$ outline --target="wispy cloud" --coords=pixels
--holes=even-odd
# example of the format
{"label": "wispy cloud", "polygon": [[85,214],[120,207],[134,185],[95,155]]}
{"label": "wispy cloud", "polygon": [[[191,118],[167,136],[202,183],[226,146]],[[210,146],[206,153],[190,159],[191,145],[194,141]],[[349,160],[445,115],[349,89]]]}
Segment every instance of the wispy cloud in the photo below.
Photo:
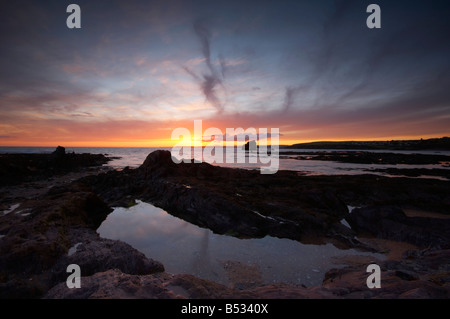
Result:
{"label": "wispy cloud", "polygon": [[207,67],[207,72],[201,75],[197,75],[196,73],[186,66],[184,68],[199,84],[200,88],[206,99],[212,106],[216,108],[217,112],[222,113],[224,110],[224,102],[219,97],[217,91],[219,86],[220,87],[224,88],[223,82],[225,74],[225,69],[226,65],[223,57],[219,58],[220,64],[220,71],[216,69],[211,60],[211,31],[206,25],[204,21],[197,19],[193,24],[193,28],[201,44],[201,51],[203,56],[203,60]]}

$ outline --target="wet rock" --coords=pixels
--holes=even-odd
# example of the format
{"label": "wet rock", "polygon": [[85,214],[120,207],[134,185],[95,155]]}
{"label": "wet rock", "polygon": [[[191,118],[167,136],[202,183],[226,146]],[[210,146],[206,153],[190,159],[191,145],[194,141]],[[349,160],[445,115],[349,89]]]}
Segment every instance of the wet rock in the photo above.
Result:
{"label": "wet rock", "polygon": [[164,287],[163,283],[169,275],[165,274],[158,276],[136,276],[124,274],[119,269],[112,269],[107,271],[97,273],[91,276],[81,276],[81,288],[75,289],[68,289],[66,283],[61,283],[52,288],[43,298],[48,299],[121,299],[138,298],[143,299],[166,298],[176,298],[176,295],[168,289]]}
{"label": "wet rock", "polygon": [[58,146],[53,153],[47,154],[0,154],[0,186],[11,185],[17,185],[24,182],[37,181],[49,178],[53,176],[75,171],[87,167],[100,166],[106,163],[112,159],[100,154],[86,154],[66,153],[64,147]]}
{"label": "wet rock", "polygon": [[[366,280],[368,275],[365,271],[367,264],[358,264],[338,269],[331,269],[325,276],[322,287],[326,288],[335,293],[340,292],[340,296],[344,298],[381,298],[385,299],[400,298],[419,298],[436,299],[449,298],[450,294],[450,279],[449,272],[450,268],[449,264],[450,250],[437,250],[435,251],[426,250],[422,251],[417,251],[416,257],[411,257],[412,255],[399,261],[375,261],[381,267],[381,288],[377,289],[369,289],[366,284]],[[345,291],[341,291],[342,287],[346,287]],[[441,278],[441,281],[437,281],[436,278]]]}
{"label": "wet rock", "polygon": [[418,280],[419,278],[414,274],[409,272],[398,270],[395,272],[395,276],[396,276],[404,280],[410,281],[413,280]]}
{"label": "wet rock", "polygon": [[420,247],[434,247],[446,249],[450,247],[450,234],[447,229],[450,229],[450,219],[445,219],[422,217],[407,217],[400,208],[393,206],[367,206],[369,207],[358,208],[354,209],[350,215],[346,218],[352,228],[360,232],[365,232],[380,238],[409,242]]}
{"label": "wet rock", "polygon": [[81,289],[68,289],[65,283],[58,284],[43,297],[47,299],[83,299],[90,298],[94,299],[117,298],[176,299],[196,299],[265,298],[279,299],[294,298],[318,298],[323,297],[335,298],[331,292],[321,288],[308,288],[283,284],[278,284],[262,286],[257,288],[242,290],[230,288],[207,280],[200,279],[190,275],[171,275],[164,273],[152,275],[139,276],[133,275],[127,275],[116,269],[114,269],[87,277],[81,277]]}
{"label": "wet rock", "polygon": [[92,229],[97,229],[107,216],[112,210],[109,206],[107,206],[103,200],[95,194],[90,192],[78,192],[74,193],[69,193],[66,200],[60,209],[61,211],[61,215],[70,220],[71,225],[83,224]]}
{"label": "wet rock", "polygon": [[173,172],[177,169],[177,165],[172,157],[171,152],[167,151],[158,150],[153,152],[148,155],[143,163],[139,168],[140,172],[146,176],[146,177],[150,176],[153,178],[163,177]]}
{"label": "wet rock", "polygon": [[428,176],[434,176],[445,179],[450,180],[450,170],[446,169],[430,168],[405,168],[401,169],[397,168],[388,168],[384,169],[366,169],[366,171],[371,172],[378,172],[391,175],[399,175],[411,177]]}
{"label": "wet rock", "polygon": [[120,241],[101,238],[94,230],[83,228],[69,230],[69,236],[73,244],[66,254],[61,256],[51,269],[52,277],[52,282],[65,282],[67,275],[66,269],[69,264],[77,264],[80,268],[83,276],[88,276],[111,269],[118,269],[125,273],[138,275],[155,273],[164,271],[164,266],[158,262],[148,258],[142,253],[125,243]]}
{"label": "wet rock", "polygon": [[281,155],[300,160],[310,160],[335,161],[345,163],[370,164],[388,164],[392,165],[401,164],[422,165],[427,164],[439,164],[442,162],[446,162],[450,161],[450,156],[446,155],[426,154],[422,154],[418,153],[413,156],[409,154],[373,152],[367,151],[337,151],[329,152],[331,151],[291,152],[281,151],[278,153]]}

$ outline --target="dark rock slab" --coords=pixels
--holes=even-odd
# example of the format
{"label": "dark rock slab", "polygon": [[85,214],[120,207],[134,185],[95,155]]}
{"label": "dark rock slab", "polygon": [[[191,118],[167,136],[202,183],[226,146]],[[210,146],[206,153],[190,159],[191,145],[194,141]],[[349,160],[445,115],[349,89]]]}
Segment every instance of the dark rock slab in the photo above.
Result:
{"label": "dark rock slab", "polygon": [[442,162],[450,162],[450,156],[437,154],[422,154],[418,153],[414,154],[390,153],[359,151],[335,151],[293,152],[279,151],[280,155],[299,160],[311,160],[332,161],[345,163],[368,164],[387,164],[391,165],[402,164],[414,165],[435,164],[439,164]]}
{"label": "dark rock slab", "polygon": [[411,243],[420,247],[435,247],[445,249],[450,248],[450,219],[445,219],[421,217],[408,217],[400,208],[393,206],[367,206],[369,207],[358,208],[354,209],[346,219],[352,227],[354,229],[359,232],[366,232],[377,237],[399,241],[403,241]]}
{"label": "dark rock slab", "polygon": [[125,274],[117,269],[112,269],[104,272],[99,272],[91,276],[85,276],[81,277],[81,288],[69,289],[65,283],[61,283],[52,288],[43,298],[46,299],[128,299],[134,298],[135,299],[176,298],[177,296],[163,285],[169,275],[164,273],[160,275],[152,276],[140,276]]}
{"label": "dark rock slab", "polygon": [[88,276],[111,269],[118,269],[125,273],[139,275],[155,273],[164,271],[164,266],[159,262],[148,258],[142,253],[132,247],[128,244],[121,241],[102,238],[93,230],[85,228],[69,229],[69,236],[73,244],[66,254],[63,254],[51,268],[52,278],[52,282],[65,282],[68,275],[66,271],[68,265],[73,264],[77,264],[80,268],[83,276]]}
{"label": "dark rock slab", "polygon": [[102,154],[91,154],[85,153],[81,154],[73,153],[66,153],[64,147],[58,146],[55,151],[49,154],[0,154],[0,186],[11,185],[16,185],[25,182],[35,181],[45,179],[55,175],[59,175],[87,167],[100,166],[109,162],[113,158],[109,158]]}

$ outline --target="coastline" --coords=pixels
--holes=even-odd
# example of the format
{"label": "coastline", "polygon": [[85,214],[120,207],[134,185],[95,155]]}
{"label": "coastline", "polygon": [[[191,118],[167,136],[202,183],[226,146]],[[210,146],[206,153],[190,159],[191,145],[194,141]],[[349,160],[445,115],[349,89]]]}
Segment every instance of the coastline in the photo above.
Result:
{"label": "coastline", "polygon": [[[440,227],[442,220],[436,221],[436,213],[448,215],[450,202],[447,192],[448,182],[423,179],[420,184],[408,178],[383,178],[372,175],[352,176],[300,176],[294,172],[282,171],[272,176],[262,176],[254,171],[211,166],[205,163],[176,165],[171,160],[169,152],[157,151],[150,154],[140,168],[115,171],[103,166],[96,166],[58,176],[53,176],[13,186],[3,186],[1,190],[3,212],[20,201],[20,206],[0,217],[0,284],[3,298],[149,298],[401,298],[449,298],[450,240]],[[368,290],[365,284],[366,275],[362,268],[368,260],[347,260],[347,267],[330,270],[326,275],[322,285],[317,287],[306,287],[283,284],[252,286],[247,289],[228,287],[187,275],[172,275],[165,273],[163,264],[148,258],[127,244],[99,237],[95,230],[110,212],[112,206],[125,206],[135,199],[151,202],[172,214],[213,231],[241,237],[262,237],[266,235],[289,238],[306,243],[319,244],[329,242],[343,249],[350,248],[387,253],[387,259],[379,262],[383,276],[389,284],[386,289]],[[83,269],[83,289],[68,289],[65,283],[67,276],[64,265],[77,262]],[[247,274],[253,270],[234,264],[229,264],[236,274]],[[374,225],[367,216],[377,214],[380,220],[389,221],[390,225]],[[421,210],[421,215],[403,216],[404,212],[412,209]],[[347,220],[353,228],[342,226],[340,219],[355,216]],[[349,213],[347,205],[363,207]],[[427,224],[421,227],[425,219]]]}

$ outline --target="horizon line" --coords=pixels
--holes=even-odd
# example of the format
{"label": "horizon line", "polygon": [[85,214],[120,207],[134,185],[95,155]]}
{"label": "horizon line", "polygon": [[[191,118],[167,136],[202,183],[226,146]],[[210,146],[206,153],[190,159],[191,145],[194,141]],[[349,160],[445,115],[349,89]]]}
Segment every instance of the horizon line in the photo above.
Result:
{"label": "horizon line", "polygon": [[[450,137],[446,136],[442,136],[440,137],[423,138],[407,139],[375,139],[371,140],[365,139],[361,140],[357,139],[353,140],[317,140],[305,142],[297,142],[290,144],[278,144],[278,146],[291,146],[299,144],[329,143],[335,143],[358,142],[381,142],[404,141],[423,141],[441,139],[449,139]],[[36,147],[55,147],[61,146],[67,148],[90,148],[94,147],[113,148],[172,148],[176,145],[168,146],[106,146],[99,145],[93,146],[75,146],[69,145],[65,146],[61,144],[55,145],[40,145],[36,146],[28,145],[0,145],[0,147],[4,148],[9,147],[27,147],[31,148]],[[182,147],[194,147],[196,146],[190,145],[179,146]],[[226,147],[233,147],[231,146],[223,146]],[[240,145],[233,145],[236,146],[242,146]],[[202,147],[206,147],[203,144]]]}

